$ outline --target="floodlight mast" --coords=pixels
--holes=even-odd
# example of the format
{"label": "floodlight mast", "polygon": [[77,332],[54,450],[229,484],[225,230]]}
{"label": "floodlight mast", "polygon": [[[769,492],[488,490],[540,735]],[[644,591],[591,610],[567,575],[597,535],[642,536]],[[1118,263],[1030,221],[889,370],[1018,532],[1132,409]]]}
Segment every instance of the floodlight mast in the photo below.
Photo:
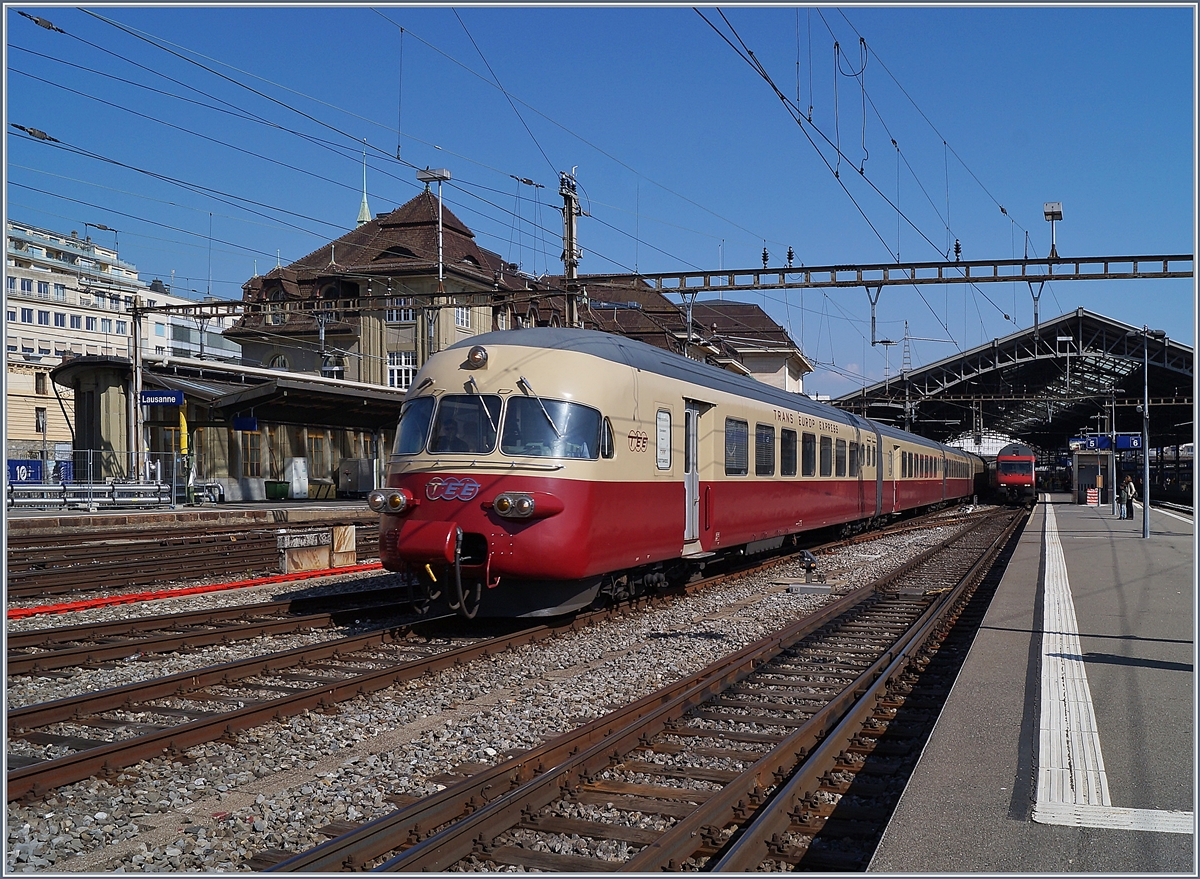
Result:
{"label": "floodlight mast", "polygon": [[1045,219],[1051,223],[1052,237],[1052,241],[1049,258],[1054,259],[1058,258],[1056,247],[1055,230],[1055,222],[1063,220],[1062,207],[1061,202],[1046,202],[1044,205],[1044,213]]}

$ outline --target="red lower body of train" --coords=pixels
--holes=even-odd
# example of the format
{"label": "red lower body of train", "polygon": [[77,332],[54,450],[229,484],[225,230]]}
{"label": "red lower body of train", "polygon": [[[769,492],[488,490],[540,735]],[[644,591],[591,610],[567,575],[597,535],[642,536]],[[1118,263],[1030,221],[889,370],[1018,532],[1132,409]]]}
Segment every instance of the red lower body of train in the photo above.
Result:
{"label": "red lower body of train", "polygon": [[[974,479],[828,480],[715,481],[699,483],[697,519],[701,552],[688,552],[684,544],[687,495],[684,483],[675,479],[636,483],[575,480],[546,476],[442,471],[399,474],[390,477],[387,488],[402,491],[411,504],[405,515],[381,518],[380,556],[387,570],[406,571],[416,578],[422,596],[467,616],[547,616],[575,611],[592,604],[602,594],[618,600],[685,578],[702,565],[722,556],[755,554],[781,548],[792,535],[828,527],[865,525],[881,511],[884,517],[976,495],[980,487]],[[535,514],[526,520],[498,516],[493,500],[506,493],[534,498]]]}

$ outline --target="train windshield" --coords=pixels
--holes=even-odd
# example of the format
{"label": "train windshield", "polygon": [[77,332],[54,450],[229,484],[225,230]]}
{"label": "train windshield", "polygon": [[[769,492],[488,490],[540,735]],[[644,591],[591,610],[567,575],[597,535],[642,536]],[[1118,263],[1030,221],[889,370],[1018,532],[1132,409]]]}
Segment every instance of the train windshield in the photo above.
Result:
{"label": "train windshield", "polygon": [[1033,473],[1033,461],[999,461],[997,465],[997,469],[1000,474],[1007,475],[1028,475]]}
{"label": "train windshield", "polygon": [[488,454],[494,450],[501,406],[500,396],[494,395],[473,395],[464,394],[443,396],[438,406],[432,435],[428,447],[430,453],[449,453]]}
{"label": "train windshield", "polygon": [[435,399],[429,396],[412,399],[403,405],[393,450],[393,454],[417,454],[423,450],[429,430]]}
{"label": "train windshield", "polygon": [[595,459],[599,456],[601,416],[597,410],[579,404],[562,401],[524,397],[513,397],[508,400],[501,441],[501,451],[506,455]]}

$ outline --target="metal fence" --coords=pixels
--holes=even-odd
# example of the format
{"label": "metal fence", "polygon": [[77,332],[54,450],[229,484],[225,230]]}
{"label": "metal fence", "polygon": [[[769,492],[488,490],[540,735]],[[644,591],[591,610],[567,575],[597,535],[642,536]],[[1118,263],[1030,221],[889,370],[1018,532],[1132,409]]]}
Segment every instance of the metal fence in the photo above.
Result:
{"label": "metal fence", "polygon": [[94,510],[104,507],[129,507],[174,506],[187,496],[186,466],[179,456],[169,453],[143,453],[140,467],[136,465],[133,453],[113,450],[82,450],[56,454],[52,457],[8,458],[5,479],[5,494],[7,507],[53,508],[58,507]]}

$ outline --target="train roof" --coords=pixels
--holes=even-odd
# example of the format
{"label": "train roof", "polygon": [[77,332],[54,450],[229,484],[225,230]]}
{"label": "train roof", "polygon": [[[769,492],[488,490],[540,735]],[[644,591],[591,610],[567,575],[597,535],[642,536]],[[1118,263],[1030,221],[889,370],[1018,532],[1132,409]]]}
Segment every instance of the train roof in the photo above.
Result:
{"label": "train roof", "polygon": [[997,457],[1036,457],[1034,450],[1029,446],[1017,443],[1011,443],[1001,448],[997,453]]}
{"label": "train roof", "polygon": [[849,425],[867,429],[878,428],[882,435],[903,439],[936,448],[943,448],[934,441],[890,426],[871,422],[847,411],[816,401],[809,397],[775,388],[762,382],[634,340],[600,331],[555,327],[536,327],[496,331],[463,339],[445,350],[469,348],[475,345],[508,345],[565,350],[586,354],[648,372],[683,381],[705,388],[732,394]]}

